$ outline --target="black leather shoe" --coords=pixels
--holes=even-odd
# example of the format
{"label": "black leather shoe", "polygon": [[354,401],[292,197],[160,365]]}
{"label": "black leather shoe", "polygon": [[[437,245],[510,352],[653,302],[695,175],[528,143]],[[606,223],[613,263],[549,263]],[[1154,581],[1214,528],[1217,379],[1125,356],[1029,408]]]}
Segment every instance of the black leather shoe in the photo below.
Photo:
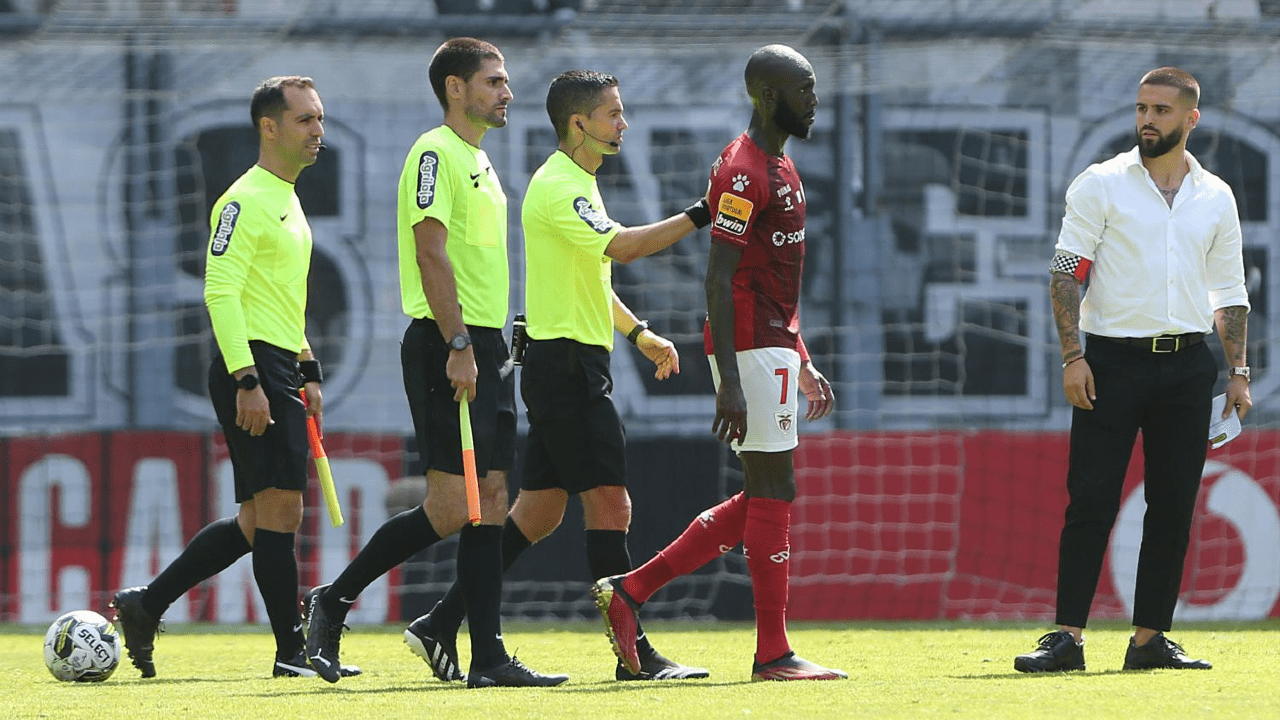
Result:
{"label": "black leather shoe", "polygon": [[1189,658],[1181,646],[1166,637],[1161,631],[1145,644],[1140,646],[1135,646],[1132,637],[1127,648],[1123,669],[1128,670],[1157,669],[1211,669],[1212,665],[1209,661]]}
{"label": "black leather shoe", "polygon": [[1017,656],[1014,662],[1014,668],[1021,672],[1056,672],[1086,669],[1082,642],[1077,644],[1071,633],[1064,629],[1046,634],[1039,639],[1037,649],[1029,653]]}

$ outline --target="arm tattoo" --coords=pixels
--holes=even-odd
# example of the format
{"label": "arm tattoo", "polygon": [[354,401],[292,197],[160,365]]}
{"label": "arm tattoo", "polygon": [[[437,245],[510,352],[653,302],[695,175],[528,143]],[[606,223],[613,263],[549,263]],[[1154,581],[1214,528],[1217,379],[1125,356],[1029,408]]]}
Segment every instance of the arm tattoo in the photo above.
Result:
{"label": "arm tattoo", "polygon": [[1242,306],[1231,306],[1217,310],[1217,325],[1227,362],[1234,366],[1241,366],[1245,364],[1247,341],[1247,310]]}
{"label": "arm tattoo", "polygon": [[1080,301],[1079,281],[1072,275],[1061,272],[1051,272],[1050,292],[1055,321],[1062,349],[1062,359],[1066,363],[1084,354],[1079,339]]}

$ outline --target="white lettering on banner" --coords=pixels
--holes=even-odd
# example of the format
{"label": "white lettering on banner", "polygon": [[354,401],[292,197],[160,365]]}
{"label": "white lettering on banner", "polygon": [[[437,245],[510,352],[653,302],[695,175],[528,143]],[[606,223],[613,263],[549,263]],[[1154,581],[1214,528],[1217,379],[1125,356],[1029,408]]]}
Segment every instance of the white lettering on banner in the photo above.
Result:
{"label": "white lettering on banner", "polygon": [[[87,469],[78,458],[53,453],[29,465],[23,472],[18,482],[18,545],[19,623],[42,623],[71,610],[90,607],[90,573],[86,567],[66,566],[58,569],[56,582],[52,582],[51,554],[53,522],[55,517],[60,525],[68,527],[85,527],[91,519],[91,482]],[[60,500],[56,508],[51,507],[52,491],[57,488]],[[51,586],[55,592],[56,601],[49,607]]]}
{"label": "white lettering on banner", "polygon": [[[1194,605],[1180,599],[1174,614],[1178,621],[1205,620],[1254,620],[1267,617],[1280,595],[1280,557],[1275,550],[1280,544],[1280,514],[1274,501],[1255,479],[1234,467],[1217,461],[1206,461],[1202,477],[1206,480],[1216,476],[1216,481],[1208,487],[1205,508],[1234,526],[1244,547],[1244,567],[1234,587],[1211,605]],[[1137,563],[1141,542],[1145,502],[1144,485],[1139,485],[1124,502],[1115,525],[1111,542],[1111,571],[1116,590],[1129,612],[1133,612]]]}
{"label": "white lettering on banner", "polygon": [[[386,499],[389,487],[389,479],[384,465],[370,460],[330,457],[330,465],[347,522],[341,527],[333,528],[325,516],[318,524],[320,528],[318,565],[321,582],[327,582],[341,573],[355,556],[351,548],[361,549],[376,531],[387,519]],[[388,577],[385,573],[363,590],[347,616],[348,622],[378,624],[394,620],[388,617],[390,589]],[[356,527],[361,530],[360,538],[352,538],[351,534]]]}
{"label": "white lettering on banner", "polygon": [[[179,499],[177,469],[173,460],[166,458],[142,458],[134,467],[131,497],[124,541],[124,551],[119,580],[112,587],[129,587],[148,584],[157,574],[180,554],[185,544],[181,525],[182,515]],[[185,595],[165,613],[166,622],[188,622],[190,603]]]}

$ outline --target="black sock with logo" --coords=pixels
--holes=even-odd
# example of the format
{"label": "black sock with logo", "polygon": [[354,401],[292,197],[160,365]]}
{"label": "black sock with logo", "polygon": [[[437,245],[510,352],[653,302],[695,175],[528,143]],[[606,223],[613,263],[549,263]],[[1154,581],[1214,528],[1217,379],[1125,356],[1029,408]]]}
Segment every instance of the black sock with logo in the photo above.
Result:
{"label": "black sock with logo", "polygon": [[264,603],[276,641],[278,659],[289,660],[302,651],[303,639],[299,605],[299,579],[295,550],[295,534],[278,532],[259,528],[255,530],[255,536],[252,554],[254,576]]}
{"label": "black sock with logo", "polygon": [[335,623],[341,623],[358,595],[371,583],[415,554],[441,540],[421,505],[402,512],[384,522],[357,555],[340,574],[320,598],[326,615]]}

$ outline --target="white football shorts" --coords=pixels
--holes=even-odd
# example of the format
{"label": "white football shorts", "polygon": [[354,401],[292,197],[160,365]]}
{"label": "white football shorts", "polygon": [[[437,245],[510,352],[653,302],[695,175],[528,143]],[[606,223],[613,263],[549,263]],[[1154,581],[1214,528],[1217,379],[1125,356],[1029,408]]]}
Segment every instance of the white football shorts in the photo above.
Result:
{"label": "white football shorts", "polygon": [[[736,352],[742,388],[747,402],[747,433],[740,447],[735,441],[731,446],[735,451],[782,452],[794,449],[798,444],[798,378],[800,367],[799,353],[795,350],[778,347],[764,347]],[[720,375],[714,356],[708,356],[716,390],[720,388]]]}

